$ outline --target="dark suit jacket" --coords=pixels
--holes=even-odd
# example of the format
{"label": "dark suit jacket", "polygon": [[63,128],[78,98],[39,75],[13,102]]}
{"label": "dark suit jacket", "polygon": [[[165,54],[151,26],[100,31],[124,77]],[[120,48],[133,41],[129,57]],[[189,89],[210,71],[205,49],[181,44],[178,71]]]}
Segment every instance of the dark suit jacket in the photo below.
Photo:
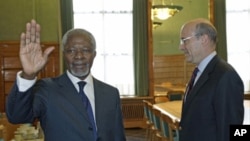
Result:
{"label": "dark suit jacket", "polygon": [[194,86],[190,92],[187,97],[186,102],[183,102],[182,115],[180,125],[180,141],[229,141],[229,130],[231,124],[242,124],[244,116],[244,108],[243,104],[244,90],[243,82],[242,81],[235,70],[231,66],[221,59],[216,55],[209,63]]}
{"label": "dark suit jacket", "polygon": [[[81,99],[74,86],[68,77],[66,73],[56,78],[50,78],[39,80],[35,85],[35,86],[23,93],[18,91],[18,87],[15,83],[8,98],[6,112],[8,119],[11,123],[30,123],[34,121],[34,119],[38,118],[44,131],[46,141],[94,141],[92,131],[91,124],[88,118],[86,110],[83,108]],[[95,106],[96,122],[98,130],[98,141],[126,141],[125,137],[122,117],[119,93],[117,89],[94,78]]]}

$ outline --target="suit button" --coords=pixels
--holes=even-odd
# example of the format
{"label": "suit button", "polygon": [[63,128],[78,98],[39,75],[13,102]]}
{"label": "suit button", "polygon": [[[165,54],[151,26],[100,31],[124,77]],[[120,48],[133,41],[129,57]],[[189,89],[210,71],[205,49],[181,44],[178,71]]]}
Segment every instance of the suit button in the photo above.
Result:
{"label": "suit button", "polygon": [[181,130],[182,130],[182,127],[180,125],[178,129]]}
{"label": "suit button", "polygon": [[92,131],[93,131],[93,128],[92,127],[88,127],[89,130]]}

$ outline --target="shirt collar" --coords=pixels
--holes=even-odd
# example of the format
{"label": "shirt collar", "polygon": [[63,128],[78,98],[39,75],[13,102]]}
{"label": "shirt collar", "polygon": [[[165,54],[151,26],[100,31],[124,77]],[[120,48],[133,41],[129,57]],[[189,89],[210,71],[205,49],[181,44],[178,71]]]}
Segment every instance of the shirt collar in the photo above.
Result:
{"label": "shirt collar", "polygon": [[213,51],[212,53],[207,56],[207,57],[203,59],[199,65],[197,66],[199,70],[200,73],[203,72],[207,65],[217,53],[215,52],[217,51]]}
{"label": "shirt collar", "polygon": [[93,78],[91,73],[89,73],[89,75],[83,80],[82,80],[78,78],[73,75],[67,70],[67,72],[66,72],[69,78],[72,82],[74,84],[76,84],[80,81],[84,81],[88,84],[91,84],[93,87]]}

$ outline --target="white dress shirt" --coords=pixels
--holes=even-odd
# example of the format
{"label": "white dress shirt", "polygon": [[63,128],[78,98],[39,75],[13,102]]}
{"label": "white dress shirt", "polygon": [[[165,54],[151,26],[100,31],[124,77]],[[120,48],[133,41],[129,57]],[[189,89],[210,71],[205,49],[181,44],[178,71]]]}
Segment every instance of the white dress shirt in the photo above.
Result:
{"label": "white dress shirt", "polygon": [[201,75],[204,70],[208,64],[217,53],[215,52],[217,51],[213,51],[212,53],[205,58],[199,63],[197,67],[198,67],[199,70],[195,79],[193,86],[194,86]]}
{"label": "white dress shirt", "polygon": [[[94,91],[93,78],[91,74],[89,74],[84,81],[86,82],[86,84],[84,88],[84,91],[90,102],[92,109],[94,117],[95,119],[95,100]],[[21,71],[20,70],[17,74],[17,85],[20,92],[24,92],[34,85],[37,79],[37,76],[34,80],[30,80],[24,79],[19,75],[23,72]],[[67,74],[69,78],[74,85],[77,91],[79,92],[79,88],[78,83],[80,81],[83,81],[74,76],[68,71],[67,70]]]}

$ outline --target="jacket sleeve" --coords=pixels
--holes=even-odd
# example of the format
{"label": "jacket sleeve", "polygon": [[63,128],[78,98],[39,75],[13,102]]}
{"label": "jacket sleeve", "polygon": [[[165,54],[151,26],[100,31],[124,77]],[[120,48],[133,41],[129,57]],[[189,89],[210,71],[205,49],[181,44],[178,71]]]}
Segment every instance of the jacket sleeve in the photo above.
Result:
{"label": "jacket sleeve", "polygon": [[[117,131],[115,135],[115,141],[126,141],[126,139],[124,131],[123,119],[122,114],[121,105],[120,98],[118,95],[117,105],[116,120],[116,125],[118,125],[114,127],[116,128],[115,131]],[[118,94],[119,96],[119,93]]]}
{"label": "jacket sleeve", "polygon": [[16,124],[21,123],[29,123],[33,122],[34,118],[33,117],[32,106],[34,95],[32,94],[32,90],[31,88],[24,92],[20,92],[18,88],[17,83],[15,82],[13,87],[10,92],[7,99],[6,106],[6,114],[8,119],[10,123]]}
{"label": "jacket sleeve", "polygon": [[215,98],[215,110],[216,118],[217,135],[217,139],[218,141],[222,141],[229,140],[229,133],[230,125],[237,124],[239,125],[243,123],[244,113],[244,107],[243,103],[244,97],[244,91],[243,84],[239,76],[234,71],[230,71],[226,73],[225,73],[218,84],[216,94],[214,98]]}

